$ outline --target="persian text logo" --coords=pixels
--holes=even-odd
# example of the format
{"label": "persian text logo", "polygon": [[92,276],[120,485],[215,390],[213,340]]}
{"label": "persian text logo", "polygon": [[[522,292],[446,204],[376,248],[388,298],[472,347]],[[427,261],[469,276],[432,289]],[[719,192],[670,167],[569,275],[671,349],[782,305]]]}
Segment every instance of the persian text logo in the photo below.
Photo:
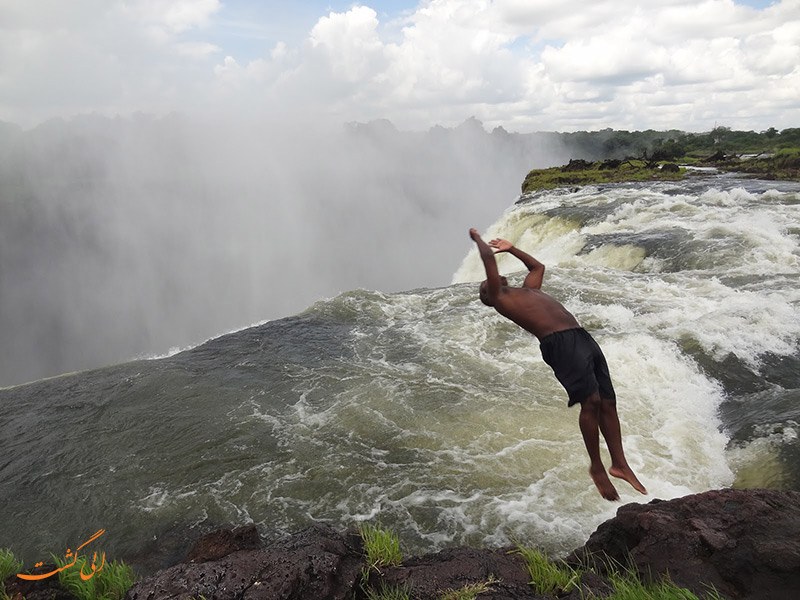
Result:
{"label": "persian text logo", "polygon": [[[102,528],[74,551],[68,549],[64,560],[69,560],[71,556],[73,561],[47,573],[34,575],[26,574],[17,574],[17,577],[27,580],[38,580],[47,578],[75,565],[78,559],[78,551],[96,539],[106,531]],[[91,565],[91,571],[87,575],[83,570],[85,565],[81,565],[80,577],[85,581],[90,579],[103,568],[105,560],[105,553],[102,554],[102,561],[99,567],[96,566],[97,552],[95,552]],[[42,566],[44,563],[40,562],[35,565],[35,567]]]}

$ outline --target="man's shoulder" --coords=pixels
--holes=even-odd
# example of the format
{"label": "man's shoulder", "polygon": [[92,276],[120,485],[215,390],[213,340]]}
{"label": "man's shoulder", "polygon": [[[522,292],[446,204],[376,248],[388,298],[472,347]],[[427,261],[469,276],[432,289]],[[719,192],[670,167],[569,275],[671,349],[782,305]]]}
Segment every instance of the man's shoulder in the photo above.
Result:
{"label": "man's shoulder", "polygon": [[546,292],[542,291],[539,287],[521,286],[522,287],[509,288],[515,291],[515,293],[526,294],[533,294],[539,296],[550,297]]}
{"label": "man's shoulder", "polygon": [[508,301],[516,303],[535,303],[544,300],[550,299],[550,296],[538,289],[523,287],[508,287],[501,290],[500,297],[504,297]]}

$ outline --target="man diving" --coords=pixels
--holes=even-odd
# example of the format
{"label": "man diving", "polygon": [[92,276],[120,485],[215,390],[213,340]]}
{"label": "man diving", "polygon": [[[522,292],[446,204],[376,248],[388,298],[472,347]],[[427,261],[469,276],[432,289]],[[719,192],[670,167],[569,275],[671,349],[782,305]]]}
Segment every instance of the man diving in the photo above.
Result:
{"label": "man diving", "polygon": [[[598,344],[563,305],[541,290],[545,266],[506,240],[494,239],[487,244],[473,227],[469,236],[476,242],[486,273],[486,280],[481,283],[479,292],[481,301],[538,338],[543,358],[569,395],[568,407],[580,402],[579,426],[590,460],[589,473],[600,494],[607,500],[619,500],[619,496],[606,471],[600,456],[599,437],[600,432],[606,441],[612,461],[608,474],[626,481],[642,494],[647,493],[626,461],[622,444],[620,425],[616,408],[616,397],[605,358]],[[495,252],[507,252],[519,259],[529,272],[520,288],[509,286],[506,278],[499,275]]]}

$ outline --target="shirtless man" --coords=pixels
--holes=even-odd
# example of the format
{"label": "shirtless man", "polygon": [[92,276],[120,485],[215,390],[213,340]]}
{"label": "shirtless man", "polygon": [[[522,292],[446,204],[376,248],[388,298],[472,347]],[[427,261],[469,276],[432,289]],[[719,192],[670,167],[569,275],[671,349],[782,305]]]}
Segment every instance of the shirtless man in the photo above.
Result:
{"label": "shirtless man", "polygon": [[[612,461],[609,474],[626,481],[642,494],[647,493],[626,461],[623,450],[620,425],[616,408],[616,398],[605,359],[599,346],[564,306],[541,290],[545,266],[504,239],[493,239],[487,245],[473,227],[469,234],[477,245],[487,276],[480,286],[480,300],[537,337],[543,357],[569,395],[569,406],[580,403],[579,425],[590,460],[590,475],[601,495],[608,500],[619,500],[619,495],[610,480],[600,457],[599,431],[605,438]],[[529,271],[521,288],[511,287],[505,277],[500,276],[492,247],[498,252],[507,252],[519,259]]]}

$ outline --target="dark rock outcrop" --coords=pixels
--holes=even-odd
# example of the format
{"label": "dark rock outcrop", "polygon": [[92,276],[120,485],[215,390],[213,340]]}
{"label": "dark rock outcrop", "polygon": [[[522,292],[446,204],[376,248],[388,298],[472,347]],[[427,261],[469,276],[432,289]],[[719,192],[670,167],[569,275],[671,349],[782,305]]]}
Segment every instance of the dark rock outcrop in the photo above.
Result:
{"label": "dark rock outcrop", "polygon": [[426,600],[438,598],[447,590],[458,590],[466,586],[494,580],[480,596],[481,600],[511,600],[535,598],[523,558],[517,554],[510,553],[511,548],[495,550],[477,549],[460,547],[444,550],[438,553],[405,561],[402,566],[385,568],[380,575],[373,573],[369,581],[370,588],[380,590],[382,585],[402,587],[410,590],[412,597]]}
{"label": "dark rock outcrop", "polygon": [[[12,600],[74,600],[74,596],[60,587],[58,577],[52,577],[36,580],[25,580],[17,577],[13,574],[4,581],[4,590],[6,597]],[[28,571],[32,575],[41,575],[52,572],[58,567],[52,563],[44,563]],[[0,586],[0,598],[3,598],[3,588]]]}
{"label": "dark rock outcrop", "polygon": [[[124,597],[129,600],[184,600],[203,597],[207,600],[267,600],[290,599],[351,600],[364,564],[360,537],[356,534],[339,533],[326,526],[318,525],[279,541],[264,549],[252,550],[237,550],[223,557],[205,562],[186,562],[164,570],[151,577],[135,583]],[[216,542],[208,538],[200,540],[200,550],[189,552],[199,558],[204,554],[202,546],[217,547]],[[209,535],[231,540],[236,536],[215,533]]]}
{"label": "dark rock outcrop", "polygon": [[584,546],[566,559],[574,564],[589,560],[601,565],[609,558],[627,568],[631,562],[643,577],[669,574],[673,582],[698,594],[707,592],[711,585],[728,600],[794,600],[800,596],[800,493],[769,490],[739,490],[727,489],[706,492],[669,501],[655,500],[645,505],[631,504],[621,507],[614,518],[600,525]]}
{"label": "dark rock outcrop", "polygon": [[[594,565],[580,580],[581,588],[561,596],[563,600],[608,596],[612,589],[606,576],[609,563],[635,569],[643,580],[667,575],[676,584],[704,598],[713,586],[726,600],[795,600],[800,589],[800,493],[766,490],[716,490],[672,500],[621,506],[616,517],[601,525],[583,546],[565,560],[574,567]],[[185,600],[202,597],[208,600],[360,600],[365,598],[361,573],[366,565],[361,539],[356,532],[339,533],[324,525],[317,525],[265,547],[259,547],[258,533],[253,526],[231,531],[221,530],[200,538],[184,562],[136,583],[127,593],[126,600]],[[467,585],[490,582],[479,596],[483,600],[536,599],[522,556],[507,549],[452,548],[369,573],[368,586],[373,588],[405,586],[415,600],[434,600],[448,590],[458,590]]]}
{"label": "dark rock outcrop", "polygon": [[218,529],[203,536],[196,541],[182,562],[187,563],[200,563],[218,560],[232,553],[244,550],[258,550],[261,546],[261,541],[255,525],[250,525],[231,530],[227,529]]}
{"label": "dark rock outcrop", "polygon": [[[356,533],[340,533],[324,525],[316,525],[298,534],[288,537],[262,549],[249,548],[258,537],[254,527],[215,531],[200,538],[190,551],[184,562],[134,584],[125,596],[127,600],[185,600],[202,597],[208,600],[349,600],[366,597],[362,583],[362,569],[366,566],[361,539]],[[512,600],[535,598],[522,558],[506,549],[453,548],[434,554],[408,560],[401,566],[372,570],[368,585],[378,591],[383,586],[405,587],[413,592],[413,598],[424,600],[438,598],[447,590],[456,590],[468,585],[495,580],[480,597],[485,600]]]}

